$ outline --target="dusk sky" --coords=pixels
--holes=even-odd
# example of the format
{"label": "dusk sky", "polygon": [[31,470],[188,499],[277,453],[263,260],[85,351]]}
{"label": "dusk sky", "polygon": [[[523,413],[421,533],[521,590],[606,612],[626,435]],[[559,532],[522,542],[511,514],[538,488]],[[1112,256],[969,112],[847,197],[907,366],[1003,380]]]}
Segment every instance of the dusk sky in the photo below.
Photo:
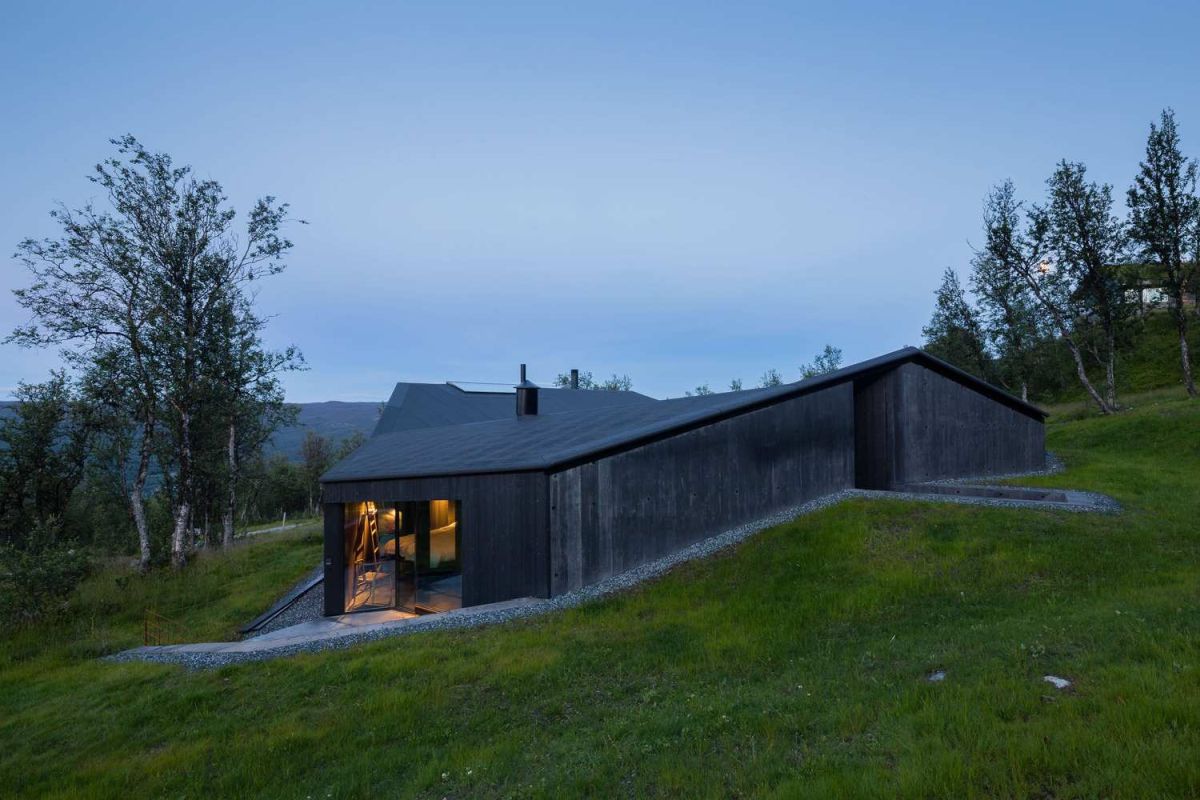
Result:
{"label": "dusk sky", "polygon": [[[1194,4],[855,4],[441,3],[133,4],[5,2],[0,22],[0,241],[6,257],[23,237],[54,234],[48,213],[57,200],[75,206],[96,195],[86,175],[126,131],[223,183],[235,208],[246,210],[257,195],[274,194],[311,224],[288,229],[295,244],[286,272],[261,284],[260,304],[273,315],[267,342],[299,345],[310,368],[286,378],[289,400],[383,400],[397,380],[513,380],[522,360],[539,383],[571,367],[632,376],[635,390],[671,397],[704,382],[719,390],[738,376],[750,387],[770,367],[790,379],[827,342],[842,347],[849,363],[920,341],[940,274],[949,265],[964,271],[979,237],[981,200],[991,184],[1011,176],[1024,196],[1036,200],[1057,159],[1081,160],[1123,200],[1152,122],[1164,106],[1174,106],[1187,150],[1199,156],[1200,12]],[[46,376],[57,355],[0,345],[0,397]],[[28,282],[24,266],[6,259],[0,276],[0,327],[5,335],[27,319],[10,292]]]}

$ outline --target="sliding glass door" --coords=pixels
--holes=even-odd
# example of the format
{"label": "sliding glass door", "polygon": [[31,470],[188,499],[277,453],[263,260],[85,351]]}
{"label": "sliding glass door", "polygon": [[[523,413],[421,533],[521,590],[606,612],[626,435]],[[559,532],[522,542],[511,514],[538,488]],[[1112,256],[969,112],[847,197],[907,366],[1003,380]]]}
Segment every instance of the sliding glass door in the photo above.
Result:
{"label": "sliding glass door", "polygon": [[395,543],[397,531],[397,513],[393,504],[366,502],[347,504],[344,533],[347,570],[345,607],[347,611],[390,608],[395,605],[396,576]]}
{"label": "sliding glass door", "polygon": [[415,613],[435,613],[462,607],[461,536],[459,521],[459,502],[451,500],[427,501],[348,503],[345,510],[345,535],[347,572],[345,609],[349,611],[395,608]]}

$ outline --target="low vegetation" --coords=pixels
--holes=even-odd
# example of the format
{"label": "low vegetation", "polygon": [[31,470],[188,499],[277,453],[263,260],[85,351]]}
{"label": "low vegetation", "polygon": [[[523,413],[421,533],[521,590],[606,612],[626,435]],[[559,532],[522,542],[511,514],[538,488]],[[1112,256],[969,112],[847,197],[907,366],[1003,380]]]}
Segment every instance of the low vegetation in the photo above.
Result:
{"label": "low vegetation", "polygon": [[[1129,411],[1050,425],[1050,447],[1067,460],[1069,471],[1036,482],[1096,490],[1115,496],[1127,510],[1114,516],[895,502],[849,502],[763,533],[726,555],[692,563],[641,589],[575,610],[491,629],[421,634],[344,650],[198,673],[163,665],[106,663],[92,656],[136,643],[139,610],[151,601],[200,639],[228,635],[316,559],[316,533],[272,535],[174,574],[164,570],[142,578],[114,569],[85,581],[66,620],[4,640],[0,654],[0,785],[21,796],[503,797],[660,796],[1144,797],[1200,795],[1200,545],[1195,524],[1200,515],[1200,408],[1178,389],[1128,399]],[[1042,680],[1048,673],[1073,681],[1064,691]]]}

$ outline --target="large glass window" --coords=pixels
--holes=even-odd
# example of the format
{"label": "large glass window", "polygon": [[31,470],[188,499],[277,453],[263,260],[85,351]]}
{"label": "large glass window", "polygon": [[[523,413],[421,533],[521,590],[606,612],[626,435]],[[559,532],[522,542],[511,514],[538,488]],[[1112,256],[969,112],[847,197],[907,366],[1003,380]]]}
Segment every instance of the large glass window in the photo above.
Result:
{"label": "large glass window", "polygon": [[416,602],[419,609],[431,611],[444,611],[462,606],[462,581],[460,561],[461,541],[458,520],[458,501],[434,500],[429,502],[429,524],[428,545],[422,548],[418,542],[417,553],[417,566],[418,576]]}
{"label": "large glass window", "polygon": [[345,540],[347,552],[346,611],[388,608],[395,606],[396,574],[396,542],[399,520],[394,504],[368,502],[347,504],[345,516]]}
{"label": "large glass window", "polygon": [[440,612],[462,607],[460,503],[451,499],[392,503],[378,502],[348,503],[345,507],[345,532],[347,575],[345,609],[349,611],[385,608],[398,608],[419,613]]}

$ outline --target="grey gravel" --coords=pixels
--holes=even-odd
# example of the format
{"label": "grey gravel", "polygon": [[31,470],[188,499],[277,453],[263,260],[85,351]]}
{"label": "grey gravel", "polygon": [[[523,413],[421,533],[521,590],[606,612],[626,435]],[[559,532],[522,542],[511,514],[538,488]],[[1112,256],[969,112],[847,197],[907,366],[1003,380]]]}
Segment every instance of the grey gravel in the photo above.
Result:
{"label": "grey gravel", "polygon": [[[255,638],[270,632],[302,623],[319,620],[323,617],[324,603],[324,583],[320,582],[299,596],[274,618],[250,634],[245,638]],[[301,585],[310,581],[312,577],[311,573],[295,585]],[[315,570],[320,571],[324,567],[318,566]]]}
{"label": "grey gravel", "polygon": [[[189,668],[210,668],[347,647],[384,638],[428,631],[459,629],[509,622],[576,607],[630,588],[661,575],[682,563],[711,555],[737,544],[759,532],[852,498],[888,498],[1011,508],[1031,508],[1081,512],[1116,512],[1121,508],[1113,499],[1096,493],[1067,490],[1068,503],[935,494],[850,489],[827,495],[734,528],[651,562],[559,596],[489,610],[484,607],[471,614],[438,614],[414,618],[401,625],[379,626],[332,637],[252,652],[181,652],[168,649],[141,648],[107,656],[110,661],[143,661],[179,664]],[[322,590],[319,584],[257,634],[321,618]],[[1048,464],[1048,470],[1060,470],[1061,464]]]}

